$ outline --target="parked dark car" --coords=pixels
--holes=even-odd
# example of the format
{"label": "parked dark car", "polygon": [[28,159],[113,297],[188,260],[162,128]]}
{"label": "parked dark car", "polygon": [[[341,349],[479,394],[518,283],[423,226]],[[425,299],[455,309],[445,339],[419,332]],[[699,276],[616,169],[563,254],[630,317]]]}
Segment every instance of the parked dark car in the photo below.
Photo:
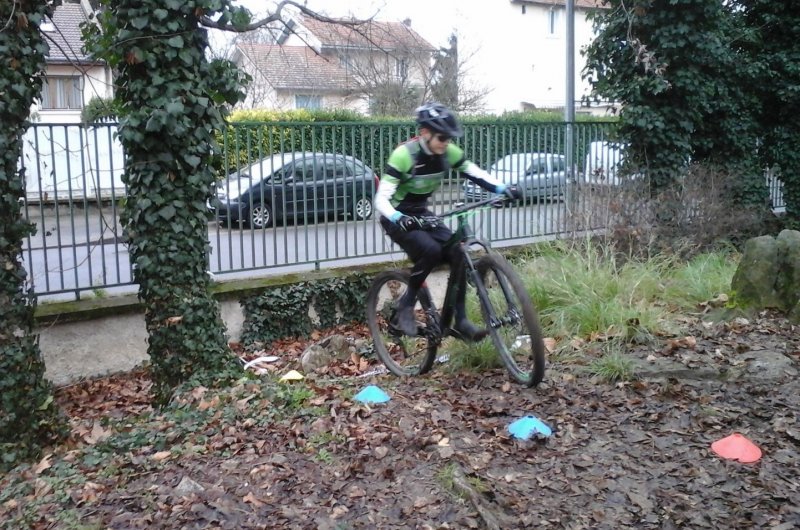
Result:
{"label": "parked dark car", "polygon": [[373,212],[373,198],[376,184],[374,172],[361,161],[351,156],[329,153],[293,152],[273,155],[231,174],[217,186],[217,217],[222,222],[233,224],[241,223],[256,228],[264,228],[280,222],[295,221],[309,222],[332,214],[362,220],[370,218]]}

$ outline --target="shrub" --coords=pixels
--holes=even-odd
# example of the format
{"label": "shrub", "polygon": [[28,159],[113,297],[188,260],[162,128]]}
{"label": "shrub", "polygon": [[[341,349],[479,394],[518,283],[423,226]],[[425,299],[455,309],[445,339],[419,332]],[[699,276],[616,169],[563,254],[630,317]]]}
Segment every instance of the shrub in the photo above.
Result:
{"label": "shrub", "polygon": [[107,121],[116,120],[118,114],[114,102],[113,98],[109,98],[93,97],[81,112],[81,121],[86,124]]}

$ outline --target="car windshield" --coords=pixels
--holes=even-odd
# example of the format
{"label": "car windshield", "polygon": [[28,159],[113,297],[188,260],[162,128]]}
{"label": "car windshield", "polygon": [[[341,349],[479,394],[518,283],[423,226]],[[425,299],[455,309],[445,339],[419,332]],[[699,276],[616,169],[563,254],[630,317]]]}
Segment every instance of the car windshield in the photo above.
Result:
{"label": "car windshield", "polygon": [[491,168],[495,171],[524,171],[530,164],[534,155],[529,153],[518,153],[505,156],[496,162]]}
{"label": "car windshield", "polygon": [[270,176],[277,171],[290,162],[301,160],[306,156],[310,156],[303,153],[279,153],[258,161],[228,175],[228,181],[232,185],[238,185],[239,180],[252,181],[256,182]]}

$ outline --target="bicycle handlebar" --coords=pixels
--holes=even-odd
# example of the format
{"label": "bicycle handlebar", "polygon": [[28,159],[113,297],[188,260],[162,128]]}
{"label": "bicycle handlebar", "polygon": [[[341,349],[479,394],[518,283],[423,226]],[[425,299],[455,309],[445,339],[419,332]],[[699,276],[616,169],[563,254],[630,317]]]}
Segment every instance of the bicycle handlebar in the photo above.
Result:
{"label": "bicycle handlebar", "polygon": [[461,215],[469,211],[488,206],[499,208],[510,204],[514,201],[504,196],[495,196],[479,201],[475,203],[459,207],[439,215],[432,215],[415,217],[421,229],[426,230],[433,230],[442,224],[444,218]]}
{"label": "bicycle handlebar", "polygon": [[483,207],[488,206],[499,208],[509,205],[515,201],[503,195],[499,195],[485,199],[469,205],[465,205],[448,212],[443,213],[440,217],[445,218],[443,217],[457,216],[469,211]]}

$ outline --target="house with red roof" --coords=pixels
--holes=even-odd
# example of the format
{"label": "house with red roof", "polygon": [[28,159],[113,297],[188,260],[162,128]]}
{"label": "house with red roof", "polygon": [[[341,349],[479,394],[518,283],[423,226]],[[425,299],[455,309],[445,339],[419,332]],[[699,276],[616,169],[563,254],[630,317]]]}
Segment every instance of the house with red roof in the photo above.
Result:
{"label": "house with red roof", "polygon": [[406,23],[377,21],[333,23],[298,16],[290,21],[272,44],[239,43],[232,59],[253,78],[246,100],[242,106],[246,108],[270,108],[284,110],[302,108],[346,108],[366,113],[374,106],[376,96],[391,91],[421,100],[430,88],[430,72],[435,49]]}
{"label": "house with red roof", "polygon": [[94,97],[109,98],[113,96],[113,80],[111,70],[105,62],[88,56],[83,49],[81,24],[89,21],[93,10],[87,0],[64,0],[62,4],[55,8],[52,18],[42,23],[41,30],[50,49],[46,57],[46,68],[41,97],[32,110],[32,114],[35,120],[48,123],[75,123],[80,121],[82,108]]}
{"label": "house with red roof", "polygon": [[[432,57],[439,47],[448,48],[444,41],[432,45],[407,23],[374,21],[363,25],[331,24],[314,19],[299,17],[277,31],[272,45],[240,45],[236,61],[254,77],[245,107],[292,108],[345,107],[368,112],[374,105],[375,96],[388,93],[417,95],[420,102],[430,95]],[[567,67],[566,0],[494,0],[479,3],[459,2],[449,18],[437,18],[437,24],[451,29],[457,37],[457,60],[465,62],[457,67],[458,85],[483,94],[483,110],[492,113],[528,109],[563,108],[566,99]],[[575,97],[579,112],[605,113],[606,105],[581,108],[581,99],[590,94],[591,86],[582,77],[585,62],[580,52],[595,36],[591,13],[606,8],[601,0],[575,0]],[[408,16],[416,16],[409,6]]]}

